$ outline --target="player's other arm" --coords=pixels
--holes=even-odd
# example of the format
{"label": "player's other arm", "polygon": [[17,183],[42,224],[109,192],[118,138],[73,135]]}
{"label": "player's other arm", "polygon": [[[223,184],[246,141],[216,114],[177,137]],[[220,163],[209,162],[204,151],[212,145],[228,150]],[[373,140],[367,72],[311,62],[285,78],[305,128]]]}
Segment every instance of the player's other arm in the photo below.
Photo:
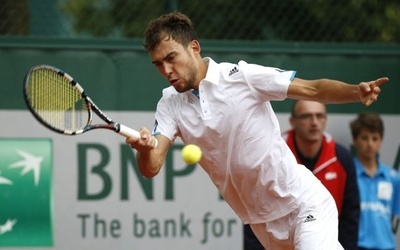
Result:
{"label": "player's other arm", "polygon": [[[141,138],[137,139],[132,137],[126,139],[126,143],[130,145],[130,147],[137,150],[136,158],[138,165],[141,174],[147,178],[151,178],[158,174],[161,168],[164,163],[165,159],[171,144],[169,139],[167,137],[160,135],[155,136],[157,137],[152,137],[150,132],[147,128],[143,128],[140,130]],[[158,142],[156,148],[154,148],[155,138],[156,138]]]}
{"label": "player's other arm", "polygon": [[336,103],[340,103],[361,102],[365,105],[368,106],[376,101],[381,90],[380,86],[390,80],[386,76],[369,82],[362,82],[357,85],[350,84],[335,80],[328,79],[306,80],[295,77],[289,86],[288,93],[288,97],[294,99],[300,99],[316,101],[329,104]]}

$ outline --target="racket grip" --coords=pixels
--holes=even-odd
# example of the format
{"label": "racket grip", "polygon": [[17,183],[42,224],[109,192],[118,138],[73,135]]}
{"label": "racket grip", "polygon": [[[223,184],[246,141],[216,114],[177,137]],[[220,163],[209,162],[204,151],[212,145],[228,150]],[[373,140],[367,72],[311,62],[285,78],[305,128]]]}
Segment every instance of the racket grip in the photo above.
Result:
{"label": "racket grip", "polygon": [[126,126],[122,124],[117,124],[120,126],[117,126],[119,130],[117,132],[122,135],[126,137],[131,137],[140,138],[140,133],[137,131]]}
{"label": "racket grip", "polygon": [[[118,124],[119,129],[118,133],[126,137],[134,137],[138,139],[141,137],[139,132],[126,126],[122,124]],[[150,139],[153,140],[154,140],[153,147],[154,148],[156,148],[158,145],[158,141],[154,136]]]}

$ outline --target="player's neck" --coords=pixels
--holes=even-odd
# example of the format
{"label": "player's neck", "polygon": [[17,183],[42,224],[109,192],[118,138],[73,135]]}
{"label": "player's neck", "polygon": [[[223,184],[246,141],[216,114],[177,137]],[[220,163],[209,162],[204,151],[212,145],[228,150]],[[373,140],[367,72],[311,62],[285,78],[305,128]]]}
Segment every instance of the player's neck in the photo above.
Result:
{"label": "player's neck", "polygon": [[207,74],[209,64],[208,61],[204,61],[200,56],[199,63],[199,64],[197,76],[197,81],[196,81],[198,85],[196,86],[198,87],[201,80],[205,79]]}

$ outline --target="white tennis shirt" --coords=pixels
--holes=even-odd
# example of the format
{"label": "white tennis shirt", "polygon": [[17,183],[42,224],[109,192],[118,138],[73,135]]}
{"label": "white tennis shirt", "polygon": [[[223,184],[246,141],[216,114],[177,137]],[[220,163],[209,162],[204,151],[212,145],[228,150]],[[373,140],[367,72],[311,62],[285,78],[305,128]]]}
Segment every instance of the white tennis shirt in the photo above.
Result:
{"label": "white tennis shirt", "polygon": [[251,64],[241,61],[237,64],[225,63],[216,63],[210,58],[203,58],[208,64],[207,76],[199,84],[199,98],[190,91],[178,94],[172,86],[163,90],[163,95],[157,106],[154,133],[159,133],[174,141],[176,137],[180,137],[185,144],[196,144],[203,150],[203,156],[200,162],[201,167],[206,171],[226,201],[245,224],[250,223],[255,224],[274,220],[290,213],[311,196],[316,185],[323,186],[307,168],[298,165],[295,158],[282,138],[278,121],[269,101],[274,100],[282,100],[286,98],[288,87],[297,72]]}

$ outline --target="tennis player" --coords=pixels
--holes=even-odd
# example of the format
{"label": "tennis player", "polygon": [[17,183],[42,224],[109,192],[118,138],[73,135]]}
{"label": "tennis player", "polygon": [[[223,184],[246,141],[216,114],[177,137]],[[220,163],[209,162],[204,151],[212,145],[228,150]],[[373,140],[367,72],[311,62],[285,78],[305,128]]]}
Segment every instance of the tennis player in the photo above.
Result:
{"label": "tennis player", "polygon": [[[242,61],[236,63],[218,63],[209,57],[202,58],[200,45],[191,20],[183,13],[175,12],[160,17],[150,22],[145,32],[144,46],[148,51],[152,62],[160,74],[172,85],[163,90],[163,95],[158,104],[155,115],[156,121],[152,132],[145,127],[140,130],[141,138],[129,138],[125,141],[137,151],[137,160],[141,173],[150,179],[159,173],[171,144],[179,136],[185,144],[196,144],[203,150],[203,156],[199,163],[208,174],[226,201],[245,224],[249,224],[257,237],[266,249],[329,250],[343,249],[338,240],[338,213],[334,200],[328,191],[306,167],[298,165],[294,156],[281,136],[280,128],[270,102],[289,98],[313,100],[326,103],[338,103],[361,102],[367,106],[376,101],[382,84],[388,81],[388,77],[353,85],[333,80],[324,79],[308,81],[294,77],[296,72],[252,64]],[[158,139],[158,148],[152,149],[155,141],[154,136]]]}

